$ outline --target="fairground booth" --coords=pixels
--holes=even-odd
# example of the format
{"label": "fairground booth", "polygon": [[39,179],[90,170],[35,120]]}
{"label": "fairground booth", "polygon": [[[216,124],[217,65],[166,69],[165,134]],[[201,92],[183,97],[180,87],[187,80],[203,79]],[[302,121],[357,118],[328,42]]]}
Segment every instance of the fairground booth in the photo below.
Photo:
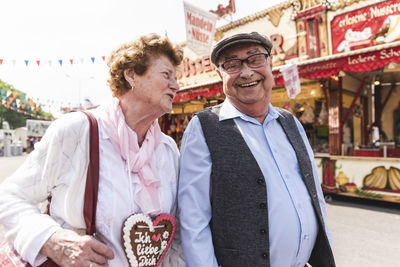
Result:
{"label": "fairground booth", "polygon": [[[273,52],[273,72],[275,80],[271,101],[274,106],[285,108],[291,111],[302,123],[313,148],[323,190],[327,195],[334,194],[393,202],[400,202],[400,0],[395,0],[291,0],[264,10],[216,29],[214,43],[222,38],[236,33],[256,31],[269,36],[274,45]],[[221,103],[224,99],[222,84],[208,56],[199,56],[183,43],[185,51],[184,68],[179,78],[180,90],[174,100],[173,113],[164,116],[160,122],[163,130],[175,138],[179,145],[184,130],[194,113],[206,107]],[[301,84],[301,91],[293,98],[289,98],[281,70],[293,65],[297,66]]]}

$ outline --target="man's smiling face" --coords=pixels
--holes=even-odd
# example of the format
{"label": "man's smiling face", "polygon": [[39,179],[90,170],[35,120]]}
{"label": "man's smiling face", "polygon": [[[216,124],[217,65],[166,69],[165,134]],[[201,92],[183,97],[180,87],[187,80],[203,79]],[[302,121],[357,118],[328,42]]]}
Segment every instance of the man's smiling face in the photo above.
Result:
{"label": "man's smiling face", "polygon": [[[248,110],[265,105],[267,109],[270,102],[272,88],[274,83],[274,79],[272,73],[271,57],[268,57],[265,64],[256,68],[252,68],[247,65],[247,63],[243,63],[239,72],[233,73],[228,73],[221,67],[217,70],[223,81],[223,85],[224,93],[235,107],[243,112],[243,110]],[[219,58],[219,65],[231,59],[244,59],[252,55],[262,53],[268,54],[265,48],[260,45],[248,43],[243,44],[239,44],[226,49]]]}

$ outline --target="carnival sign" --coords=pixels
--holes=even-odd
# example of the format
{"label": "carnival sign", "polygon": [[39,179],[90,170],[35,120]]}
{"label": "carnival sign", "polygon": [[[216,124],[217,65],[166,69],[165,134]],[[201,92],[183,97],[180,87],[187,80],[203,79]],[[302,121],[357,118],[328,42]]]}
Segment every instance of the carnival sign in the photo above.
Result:
{"label": "carnival sign", "polygon": [[389,43],[400,39],[400,1],[396,0],[387,0],[378,4],[372,5],[350,12],[336,16],[331,22],[332,36],[332,41],[333,53],[337,53],[346,52],[366,47],[385,43]]}
{"label": "carnival sign", "polygon": [[187,43],[188,47],[200,56],[202,56],[210,54],[214,38],[215,32],[215,26],[217,18],[216,15],[198,8],[185,2],[184,3],[184,13],[186,25],[186,29]]}
{"label": "carnival sign", "polygon": [[42,137],[45,133],[48,127],[50,126],[51,122],[51,121],[36,120],[32,120],[28,119],[27,121],[26,119],[27,131],[27,136]]}
{"label": "carnival sign", "polygon": [[293,99],[297,96],[296,95],[300,93],[301,89],[300,82],[297,65],[294,64],[289,66],[282,69],[281,70],[283,78],[285,82],[285,85],[287,93],[289,97],[289,98]]}

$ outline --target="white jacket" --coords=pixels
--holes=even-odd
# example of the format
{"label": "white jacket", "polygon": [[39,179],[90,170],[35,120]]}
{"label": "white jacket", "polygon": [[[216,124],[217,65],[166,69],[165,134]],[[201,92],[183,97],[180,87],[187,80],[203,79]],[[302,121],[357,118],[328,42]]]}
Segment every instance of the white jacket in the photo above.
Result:
{"label": "white jacket", "polygon": [[[79,111],[64,116],[51,124],[41,142],[35,144],[35,149],[17,171],[0,185],[0,222],[4,225],[6,238],[10,241],[21,256],[34,266],[40,265],[46,258],[39,253],[42,246],[53,233],[61,228],[74,230],[81,233],[85,233],[85,224],[83,216],[83,203],[89,155],[89,124],[85,115]],[[176,207],[176,190],[178,171],[178,161],[179,153],[175,143],[171,138],[163,134],[155,155],[159,149],[164,151],[172,161],[173,181],[170,188],[164,189],[171,191],[173,197],[171,205],[164,212],[175,213]],[[181,266],[182,259],[180,246],[175,241],[163,261],[164,266]],[[46,200],[50,193],[52,197],[50,211],[51,217],[41,213],[37,205]],[[96,117],[101,116],[101,112],[94,110],[93,112]],[[100,133],[100,151],[104,143]],[[100,170],[103,163],[100,156]],[[100,222],[96,217],[96,225]],[[101,191],[99,187],[99,200]]]}

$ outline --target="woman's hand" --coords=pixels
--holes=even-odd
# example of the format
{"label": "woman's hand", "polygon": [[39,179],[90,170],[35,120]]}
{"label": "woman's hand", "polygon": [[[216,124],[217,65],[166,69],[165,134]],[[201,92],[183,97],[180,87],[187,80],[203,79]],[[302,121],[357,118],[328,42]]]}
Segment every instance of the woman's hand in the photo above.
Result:
{"label": "woman's hand", "polygon": [[114,254],[111,249],[104,244],[102,242],[91,236],[87,235],[82,236],[71,230],[62,229],[55,232],[46,242],[41,249],[40,253],[52,259],[56,263],[61,266],[71,266],[88,267],[107,266],[107,259],[114,259]]}

